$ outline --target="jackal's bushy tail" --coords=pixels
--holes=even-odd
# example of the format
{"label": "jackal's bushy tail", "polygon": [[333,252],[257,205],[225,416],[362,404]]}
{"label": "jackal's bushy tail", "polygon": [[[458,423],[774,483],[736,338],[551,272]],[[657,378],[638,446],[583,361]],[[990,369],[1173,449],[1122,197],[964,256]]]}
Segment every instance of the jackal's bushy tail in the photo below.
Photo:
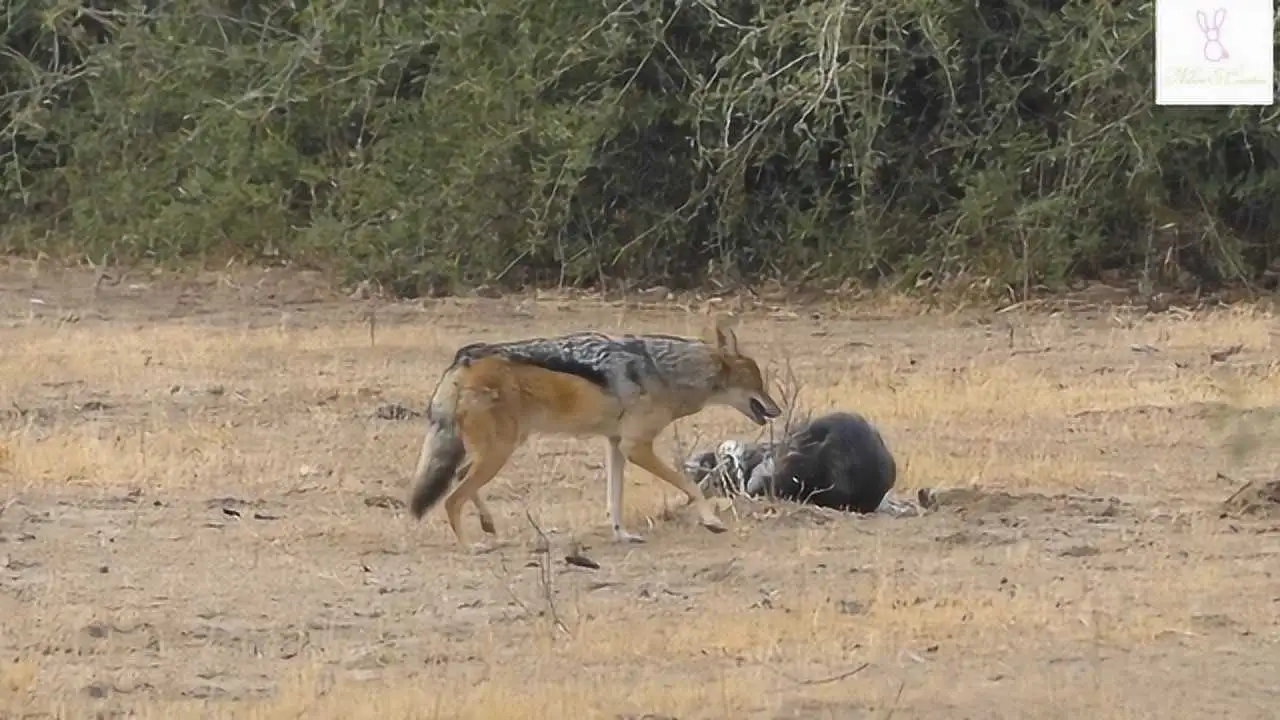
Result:
{"label": "jackal's bushy tail", "polygon": [[414,487],[410,507],[413,516],[419,519],[444,496],[453,482],[466,458],[465,446],[458,432],[456,420],[456,394],[443,385],[450,380],[446,377],[440,388],[446,392],[437,392],[428,411],[429,425],[413,480]]}

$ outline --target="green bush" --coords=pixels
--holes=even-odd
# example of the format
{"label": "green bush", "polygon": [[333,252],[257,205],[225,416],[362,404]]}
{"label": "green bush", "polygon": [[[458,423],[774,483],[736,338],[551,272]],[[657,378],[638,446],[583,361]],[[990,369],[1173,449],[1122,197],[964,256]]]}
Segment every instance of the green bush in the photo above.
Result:
{"label": "green bush", "polygon": [[88,0],[11,0],[0,44],[0,222],[6,251],[84,254],[121,262],[275,258],[340,268],[351,278],[375,277],[410,295],[429,285],[650,283],[686,286],[714,278],[875,282],[888,277],[913,282],[984,276],[1008,283],[1058,283],[1111,270],[1185,284],[1211,285],[1264,279],[1280,247],[1280,118],[1273,108],[1163,108],[1154,105],[1152,2],[1036,0],[793,1],[747,0],[409,2],[405,0]]}

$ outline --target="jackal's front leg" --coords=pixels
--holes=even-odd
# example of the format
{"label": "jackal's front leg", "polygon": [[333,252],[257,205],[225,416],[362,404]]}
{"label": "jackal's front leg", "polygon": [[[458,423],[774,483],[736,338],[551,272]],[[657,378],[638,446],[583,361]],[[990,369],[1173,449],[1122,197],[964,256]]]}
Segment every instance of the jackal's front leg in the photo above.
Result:
{"label": "jackal's front leg", "polygon": [[608,510],[615,541],[635,543],[643,542],[643,538],[624,529],[622,522],[622,509],[625,457],[621,447],[621,438],[609,438],[606,462],[608,479],[607,477]]}
{"label": "jackal's front leg", "polygon": [[627,459],[660,478],[684,493],[699,515],[700,524],[710,531],[718,533],[728,530],[719,519],[712,507],[695,484],[686,476],[669,467],[656,455],[651,442],[632,442],[624,445],[622,449]]}

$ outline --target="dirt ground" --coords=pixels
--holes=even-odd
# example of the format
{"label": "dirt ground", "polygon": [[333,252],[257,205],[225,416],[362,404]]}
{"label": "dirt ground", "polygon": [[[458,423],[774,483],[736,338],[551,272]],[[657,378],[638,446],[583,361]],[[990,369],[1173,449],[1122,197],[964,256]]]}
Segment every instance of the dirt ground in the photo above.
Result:
{"label": "dirt ground", "polygon": [[[420,412],[439,373],[460,343],[575,330],[697,332],[702,316],[677,303],[632,305],[548,297],[384,302],[332,296],[318,279],[282,270],[174,281],[139,273],[103,277],[12,263],[0,275],[0,717],[497,718],[1273,718],[1280,701],[1280,513],[1273,497],[1223,502],[1244,484],[1275,481],[1280,452],[1271,420],[1280,398],[1274,317],[1256,308],[1151,313],[1117,307],[1054,312],[913,312],[905,302],[747,309],[738,328],[742,344],[776,374],[789,359],[808,410],[856,409],[881,427],[899,463],[899,498],[926,487],[964,489],[921,517],[853,516],[783,504],[739,502],[720,510],[731,532],[707,533],[675,492],[633,467],[627,470],[626,514],[648,542],[624,547],[608,540],[602,442],[534,438],[486,491],[505,545],[489,555],[460,555],[439,509],[414,522],[403,507],[424,428]],[[680,423],[658,446],[669,457],[760,432],[730,409],[711,409]],[[562,559],[576,540],[599,569],[571,566]],[[468,507],[467,530],[479,537],[478,521]]]}

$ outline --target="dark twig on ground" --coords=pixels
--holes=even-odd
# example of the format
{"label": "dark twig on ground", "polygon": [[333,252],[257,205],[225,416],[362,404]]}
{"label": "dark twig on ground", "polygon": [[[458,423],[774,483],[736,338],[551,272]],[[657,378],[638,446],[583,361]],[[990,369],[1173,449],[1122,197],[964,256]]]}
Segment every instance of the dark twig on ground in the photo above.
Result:
{"label": "dark twig on ground", "polygon": [[525,514],[528,521],[540,538],[536,552],[538,557],[539,577],[539,582],[547,613],[555,626],[567,635],[573,635],[560,618],[556,607],[550,556],[550,539],[535,520],[530,512],[526,509]]}
{"label": "dark twig on ground", "polygon": [[839,673],[812,679],[796,678],[784,672],[775,669],[778,674],[790,681],[798,685],[810,686],[827,684],[845,679],[855,675],[870,667],[870,662],[865,662],[860,665],[848,670]]}

